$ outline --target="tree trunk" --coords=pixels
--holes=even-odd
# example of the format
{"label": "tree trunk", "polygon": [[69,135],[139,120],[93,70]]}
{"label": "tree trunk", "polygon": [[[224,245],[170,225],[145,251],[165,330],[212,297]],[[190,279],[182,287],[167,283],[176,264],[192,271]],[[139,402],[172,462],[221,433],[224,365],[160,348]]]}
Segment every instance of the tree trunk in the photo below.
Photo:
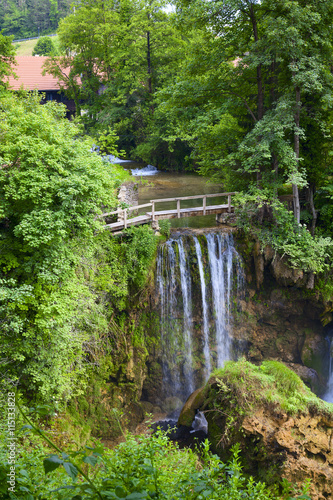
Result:
{"label": "tree trunk", "polygon": [[[298,130],[300,125],[300,88],[296,86],[296,102],[295,123],[296,129],[294,135],[294,149],[296,157],[297,167],[298,171],[299,158],[300,146],[300,139]],[[300,208],[299,193],[297,183],[292,185],[293,190],[293,194],[294,216],[297,222],[300,223]]]}
{"label": "tree trunk", "polygon": [[[152,81],[151,74],[152,70],[151,67],[151,50],[150,37],[150,33],[151,32],[147,31],[147,63],[148,83],[148,90],[149,94],[152,94]],[[148,14],[148,18],[149,20],[149,16]]]}
{"label": "tree trunk", "polygon": [[[262,119],[264,114],[264,95],[262,73],[262,67],[260,63],[257,67],[257,111],[258,121]],[[255,42],[258,42],[259,38],[258,33],[257,21],[255,13],[253,4],[251,4],[249,12],[253,30],[253,34]],[[257,173],[257,184],[259,188],[261,184],[262,174],[262,169],[259,165]]]}
{"label": "tree trunk", "polygon": [[316,224],[317,216],[317,212],[315,209],[314,201],[313,199],[315,188],[316,187],[312,184],[310,184],[308,190],[308,200],[310,208],[312,214],[312,218],[311,231],[312,236],[314,236]]}

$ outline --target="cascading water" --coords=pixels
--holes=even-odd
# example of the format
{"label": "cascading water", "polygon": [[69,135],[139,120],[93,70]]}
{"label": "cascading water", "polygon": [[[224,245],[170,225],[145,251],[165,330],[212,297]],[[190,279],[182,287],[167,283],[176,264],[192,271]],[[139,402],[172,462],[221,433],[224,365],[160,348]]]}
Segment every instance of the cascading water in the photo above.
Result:
{"label": "cascading water", "polygon": [[177,234],[160,247],[157,263],[157,282],[159,293],[159,302],[161,318],[161,331],[163,386],[164,397],[175,396],[184,401],[190,393],[207,380],[212,370],[223,365],[231,356],[232,302],[242,290],[244,282],[241,259],[234,247],[232,233],[210,232],[202,235],[187,233]]}
{"label": "cascading water", "polygon": [[333,403],[333,337],[332,337],[328,339],[327,339],[329,343],[329,351],[330,355],[329,362],[329,372],[327,389],[323,397],[324,400],[330,403]]}

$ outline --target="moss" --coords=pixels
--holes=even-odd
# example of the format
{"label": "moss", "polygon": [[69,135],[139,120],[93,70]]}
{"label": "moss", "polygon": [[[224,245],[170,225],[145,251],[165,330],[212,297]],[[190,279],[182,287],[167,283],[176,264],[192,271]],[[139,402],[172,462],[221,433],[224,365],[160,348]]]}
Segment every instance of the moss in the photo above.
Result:
{"label": "moss", "polygon": [[235,415],[248,415],[254,410],[263,406],[275,405],[290,415],[308,411],[310,407],[319,413],[333,414],[332,406],[315,396],[303,382],[297,374],[278,361],[264,361],[259,367],[243,359],[237,362],[227,362],[223,369],[216,370],[213,374],[217,381],[214,392],[210,397],[211,402],[215,398],[214,404],[221,408],[227,405],[229,409],[234,410]]}

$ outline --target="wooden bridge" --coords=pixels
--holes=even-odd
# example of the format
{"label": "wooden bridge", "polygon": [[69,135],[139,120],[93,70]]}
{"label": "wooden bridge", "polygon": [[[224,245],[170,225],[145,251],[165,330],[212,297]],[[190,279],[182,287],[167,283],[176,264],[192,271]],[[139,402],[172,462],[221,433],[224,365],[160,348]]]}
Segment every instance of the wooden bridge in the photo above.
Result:
{"label": "wooden bridge", "polygon": [[[217,193],[182,197],[158,199],[150,200],[150,203],[129,207],[124,209],[119,208],[115,211],[101,214],[98,218],[107,218],[117,215],[117,222],[112,222],[103,226],[116,234],[121,232],[128,227],[133,226],[151,223],[158,229],[158,220],[209,215],[216,214],[217,216],[224,213],[232,213],[234,208],[231,202],[231,197],[237,193],[234,192],[230,193]],[[202,199],[202,206],[186,208],[181,208],[181,201],[189,200]],[[171,210],[156,210],[156,205],[164,202],[176,202],[176,208]],[[221,197],[227,198],[227,204],[211,205],[207,205],[207,199]],[[131,216],[131,213],[145,208],[152,208],[144,214]]]}

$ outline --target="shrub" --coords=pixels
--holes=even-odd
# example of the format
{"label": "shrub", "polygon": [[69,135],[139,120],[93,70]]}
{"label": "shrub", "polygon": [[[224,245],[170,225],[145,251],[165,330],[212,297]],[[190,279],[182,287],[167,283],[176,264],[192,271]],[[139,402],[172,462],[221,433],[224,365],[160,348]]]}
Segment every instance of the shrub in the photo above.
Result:
{"label": "shrub", "polygon": [[47,36],[45,36],[39,38],[35,46],[32,54],[33,56],[40,55],[42,56],[57,55],[57,51],[53,42],[51,38]]}

